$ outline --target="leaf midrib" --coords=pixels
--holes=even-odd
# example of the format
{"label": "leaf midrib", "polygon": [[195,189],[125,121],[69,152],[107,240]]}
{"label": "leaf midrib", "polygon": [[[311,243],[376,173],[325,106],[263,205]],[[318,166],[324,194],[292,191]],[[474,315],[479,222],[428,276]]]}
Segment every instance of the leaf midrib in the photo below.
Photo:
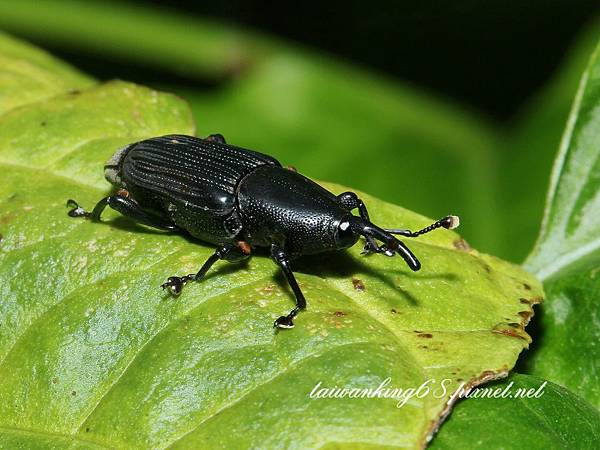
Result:
{"label": "leaf midrib", "polygon": [[532,271],[542,282],[546,281],[555,275],[561,272],[591,254],[600,249],[600,238],[598,238],[581,247],[578,247],[574,250],[563,254],[550,263],[537,270],[531,268],[530,263],[525,263],[525,268]]}

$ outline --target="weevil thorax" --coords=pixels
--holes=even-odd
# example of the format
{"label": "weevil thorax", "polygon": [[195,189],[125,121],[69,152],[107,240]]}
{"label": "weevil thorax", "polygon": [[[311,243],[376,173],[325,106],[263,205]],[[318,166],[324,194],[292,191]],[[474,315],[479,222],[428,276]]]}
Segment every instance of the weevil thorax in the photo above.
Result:
{"label": "weevil thorax", "polygon": [[121,173],[122,163],[127,153],[131,149],[132,145],[128,145],[116,151],[109,160],[105,163],[104,168],[104,173],[105,179],[114,185],[118,186],[122,185]]}
{"label": "weevil thorax", "polygon": [[246,240],[252,245],[267,246],[273,243],[284,246],[287,253],[292,256],[308,255],[345,248],[354,244],[359,236],[354,234],[345,220],[350,213],[344,208],[335,195],[302,175],[278,166],[261,166],[243,179],[238,186],[238,204],[243,220]]}

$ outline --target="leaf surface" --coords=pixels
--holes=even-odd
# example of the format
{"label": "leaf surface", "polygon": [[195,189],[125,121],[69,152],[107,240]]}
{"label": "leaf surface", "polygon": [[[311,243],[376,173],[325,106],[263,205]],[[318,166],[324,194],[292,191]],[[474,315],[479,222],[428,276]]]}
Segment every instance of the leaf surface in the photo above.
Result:
{"label": "leaf surface", "polygon": [[16,40],[0,31],[0,64],[3,68],[0,72],[0,114],[24,104],[69,90],[75,90],[89,86],[93,83],[91,79],[45,53],[30,45]]}
{"label": "leaf surface", "polygon": [[[170,275],[193,272],[214,250],[184,237],[145,229],[108,211],[102,224],[67,218],[64,202],[71,197],[89,208],[110,189],[102,177],[102,163],[120,146],[152,135],[195,132],[189,109],[179,98],[125,82],[111,82],[57,95],[57,86],[40,93],[37,100],[6,111],[0,118],[0,317],[0,442],[7,447],[166,447],[243,447],[398,446],[416,449],[424,444],[453,403],[449,393],[413,398],[399,409],[394,399],[310,399],[314,385],[375,388],[389,376],[394,387],[416,387],[432,379],[431,391],[447,378],[449,390],[463,382],[473,385],[506,374],[530,339],[523,329],[542,293],[538,282],[520,268],[469,248],[455,232],[443,230],[408,243],[424,264],[421,271],[413,274],[399,258],[361,257],[359,245],[347,252],[302,259],[294,266],[310,307],[297,318],[295,330],[275,333],[272,321],[292,306],[292,296],[271,260],[259,254],[242,266],[219,264],[202,283],[189,286],[178,300],[168,297],[157,287]],[[375,223],[419,229],[431,220],[362,193]],[[348,188],[325,183],[336,194]]]}

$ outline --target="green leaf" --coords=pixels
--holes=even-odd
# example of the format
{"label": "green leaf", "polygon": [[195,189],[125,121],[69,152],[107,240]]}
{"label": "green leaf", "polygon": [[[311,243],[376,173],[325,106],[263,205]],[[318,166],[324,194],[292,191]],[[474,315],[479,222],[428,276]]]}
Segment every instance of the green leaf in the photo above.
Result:
{"label": "green leaf", "polygon": [[548,188],[548,183],[552,166],[580,79],[597,44],[600,25],[600,16],[589,22],[580,33],[549,82],[529,100],[513,120],[511,127],[506,131],[505,142],[500,163],[501,183],[499,192],[503,199],[501,210],[510,211],[510,227],[503,228],[505,242],[515,242],[514,233],[518,229],[518,245],[511,246],[510,253],[501,253],[512,261],[522,261],[531,250],[538,234],[540,220],[543,214],[544,206],[542,201]]}
{"label": "green leaf", "polygon": [[[102,163],[121,145],[152,135],[194,132],[188,107],[176,97],[123,82],[113,82],[51,97],[57,88],[49,88],[39,101],[5,112],[0,118],[0,316],[0,442],[4,447],[162,447],[171,444],[185,448],[236,447],[406,446],[415,448],[423,445],[453,403],[449,393],[413,398],[399,409],[393,399],[309,399],[314,385],[375,388],[389,376],[396,387],[415,388],[432,378],[436,387],[447,377],[449,390],[464,382],[473,385],[505,375],[531,340],[523,329],[542,293],[538,282],[520,268],[469,248],[455,232],[441,230],[408,243],[424,264],[421,272],[413,273],[398,259],[360,256],[360,245],[347,252],[304,259],[294,265],[310,306],[296,320],[296,329],[275,333],[272,321],[292,307],[292,297],[272,261],[258,254],[243,266],[220,265],[200,284],[190,285],[179,299],[170,298],[157,287],[170,275],[193,272],[214,250],[182,237],[149,230],[108,211],[102,224],[69,218],[63,203],[71,197],[90,207],[110,189],[102,179]],[[361,193],[377,224],[420,228],[431,220]],[[324,184],[336,193],[348,188]]]}
{"label": "green leaf", "polygon": [[600,205],[600,191],[598,187],[600,178],[600,148],[599,144],[600,134],[600,62],[598,46],[595,51],[581,81],[553,170],[544,217],[539,239],[532,253],[527,260],[527,265],[543,279],[549,279],[565,271],[572,264],[586,257],[593,257],[596,250],[600,249],[600,225],[596,214]]}
{"label": "green leaf", "polygon": [[[470,393],[472,397],[459,401],[451,415],[434,440],[431,449],[514,448],[541,449],[597,449],[600,441],[600,413],[584,400],[560,386],[537,377],[527,375],[513,374],[506,380],[491,383]],[[501,397],[502,393],[511,397]]]}
{"label": "green leaf", "polygon": [[526,364],[533,373],[568,387],[596,406],[600,408],[600,384],[599,374],[600,350],[597,344],[600,337],[600,285],[598,281],[600,265],[600,178],[600,51],[597,47],[583,76],[554,166],[544,219],[538,242],[525,265],[543,280],[549,299],[543,310],[541,344]]}

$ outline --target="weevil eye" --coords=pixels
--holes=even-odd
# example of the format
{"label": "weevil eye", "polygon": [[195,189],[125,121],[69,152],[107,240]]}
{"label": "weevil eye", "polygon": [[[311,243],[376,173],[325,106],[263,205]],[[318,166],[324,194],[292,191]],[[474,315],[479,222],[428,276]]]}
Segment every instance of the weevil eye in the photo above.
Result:
{"label": "weevil eye", "polygon": [[336,248],[341,249],[348,248],[352,246],[358,241],[359,235],[354,232],[351,228],[349,220],[344,219],[339,222],[336,229],[335,236]]}

